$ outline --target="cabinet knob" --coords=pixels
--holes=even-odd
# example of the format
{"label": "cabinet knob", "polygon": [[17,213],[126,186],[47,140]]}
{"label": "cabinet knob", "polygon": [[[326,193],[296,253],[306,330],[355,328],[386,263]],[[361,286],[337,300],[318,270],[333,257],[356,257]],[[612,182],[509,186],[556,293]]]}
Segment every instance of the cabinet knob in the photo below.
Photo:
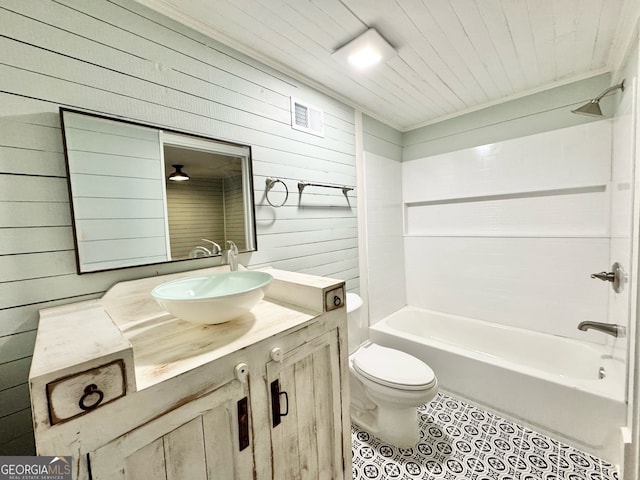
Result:
{"label": "cabinet knob", "polygon": [[235,375],[238,380],[242,383],[246,383],[249,372],[249,367],[246,363],[242,362],[235,366]]}
{"label": "cabinet knob", "polygon": [[274,347],[270,352],[270,356],[273,361],[282,362],[283,360],[283,353],[281,348],[279,347]]}

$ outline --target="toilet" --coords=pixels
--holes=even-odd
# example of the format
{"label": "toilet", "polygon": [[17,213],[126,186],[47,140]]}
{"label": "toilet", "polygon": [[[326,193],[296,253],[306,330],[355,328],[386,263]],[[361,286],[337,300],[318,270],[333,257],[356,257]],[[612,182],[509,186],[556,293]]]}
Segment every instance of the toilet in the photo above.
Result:
{"label": "toilet", "polygon": [[419,439],[417,408],[433,399],[437,393],[437,380],[434,373],[429,366],[417,358],[404,352],[375,344],[368,340],[368,324],[362,313],[362,300],[357,294],[347,293],[346,303],[348,322],[348,334],[352,421],[384,441],[402,448],[414,447]]}

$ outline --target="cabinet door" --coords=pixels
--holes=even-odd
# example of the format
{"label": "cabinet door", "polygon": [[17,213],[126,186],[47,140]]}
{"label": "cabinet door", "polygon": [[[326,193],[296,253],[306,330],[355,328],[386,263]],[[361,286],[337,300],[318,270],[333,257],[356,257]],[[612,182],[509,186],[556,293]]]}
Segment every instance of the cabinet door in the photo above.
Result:
{"label": "cabinet door", "polygon": [[272,401],[271,431],[273,458],[273,478],[278,480],[293,479],[343,479],[343,452],[342,416],[338,342],[337,331],[333,330],[284,354],[282,361],[272,361],[267,364],[267,378]]}
{"label": "cabinet door", "polygon": [[191,401],[172,411],[165,413],[154,420],[133,430],[90,453],[90,477],[95,480],[107,479],[146,480],[209,480],[248,479],[253,478],[253,445],[246,445],[249,438],[249,420],[248,403],[244,385],[237,381],[233,381],[208,394]]}

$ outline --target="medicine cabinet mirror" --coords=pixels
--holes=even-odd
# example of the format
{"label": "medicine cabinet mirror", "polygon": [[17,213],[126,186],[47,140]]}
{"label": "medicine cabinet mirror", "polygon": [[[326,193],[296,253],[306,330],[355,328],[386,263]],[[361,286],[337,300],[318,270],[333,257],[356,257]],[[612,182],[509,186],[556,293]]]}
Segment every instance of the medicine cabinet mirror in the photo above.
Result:
{"label": "medicine cabinet mirror", "polygon": [[[70,193],[78,273],[91,272],[219,255],[228,240],[232,240],[241,252],[256,251],[255,208],[253,199],[251,147],[143,124],[62,108],[60,112]],[[189,180],[179,181],[169,180],[177,172],[183,172]]]}

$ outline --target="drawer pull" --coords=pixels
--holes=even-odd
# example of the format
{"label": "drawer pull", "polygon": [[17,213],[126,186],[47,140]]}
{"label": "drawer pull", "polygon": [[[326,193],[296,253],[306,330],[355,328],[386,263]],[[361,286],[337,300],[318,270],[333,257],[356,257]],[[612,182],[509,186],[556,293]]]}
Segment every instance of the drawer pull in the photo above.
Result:
{"label": "drawer pull", "polygon": [[[90,384],[84,389],[84,393],[80,399],[79,403],[79,407],[83,410],[87,411],[95,408],[103,401],[104,395],[102,391],[94,384]],[[97,395],[97,399],[91,404],[87,406],[86,402],[89,398],[89,397]]]}
{"label": "drawer pull", "polygon": [[239,439],[239,451],[242,451],[250,445],[249,427],[248,397],[244,397],[237,402],[238,429]]}
{"label": "drawer pull", "polygon": [[[272,427],[275,427],[281,423],[281,417],[288,415],[289,411],[289,403],[288,392],[280,390],[280,384],[278,378],[271,383],[271,396],[272,418]],[[285,411],[283,412],[281,408],[281,398],[284,397],[285,403]]]}

